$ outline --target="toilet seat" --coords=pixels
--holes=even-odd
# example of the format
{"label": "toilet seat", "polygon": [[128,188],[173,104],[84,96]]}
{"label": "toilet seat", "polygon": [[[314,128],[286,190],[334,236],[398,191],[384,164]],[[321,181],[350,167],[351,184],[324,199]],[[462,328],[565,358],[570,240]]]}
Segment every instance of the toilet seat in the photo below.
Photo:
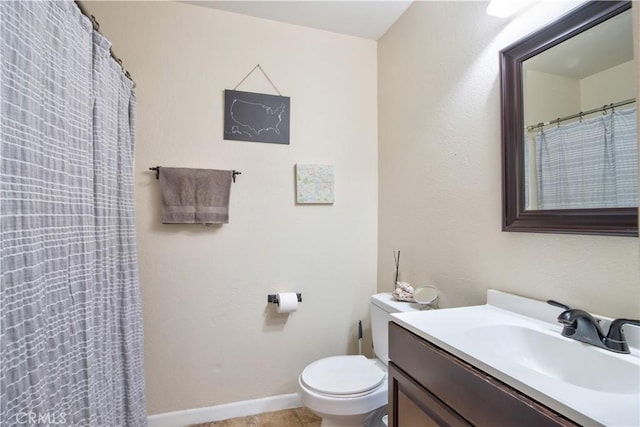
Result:
{"label": "toilet seat", "polygon": [[376,390],[386,379],[386,373],[375,365],[373,361],[361,355],[354,356],[337,356],[321,359],[310,364],[303,371],[300,377],[303,384],[310,389],[323,395],[339,397],[357,397],[369,394]]}

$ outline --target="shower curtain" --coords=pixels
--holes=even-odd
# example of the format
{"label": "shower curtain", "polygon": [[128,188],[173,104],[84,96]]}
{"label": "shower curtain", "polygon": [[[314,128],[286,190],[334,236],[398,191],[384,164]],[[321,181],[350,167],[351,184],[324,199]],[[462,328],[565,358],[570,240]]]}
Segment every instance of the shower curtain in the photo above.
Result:
{"label": "shower curtain", "polygon": [[127,426],[146,426],[142,341],[142,325],[137,266],[133,196],[133,156],[135,99],[130,82],[109,54],[110,43],[96,31],[72,1],[1,1],[0,6],[0,221],[0,278],[0,425]]}
{"label": "shower curtain", "polygon": [[540,131],[536,135],[536,163],[537,169],[538,209],[568,209],[634,207],[638,207],[638,152],[636,114],[635,107],[624,110],[617,110],[609,114]]}

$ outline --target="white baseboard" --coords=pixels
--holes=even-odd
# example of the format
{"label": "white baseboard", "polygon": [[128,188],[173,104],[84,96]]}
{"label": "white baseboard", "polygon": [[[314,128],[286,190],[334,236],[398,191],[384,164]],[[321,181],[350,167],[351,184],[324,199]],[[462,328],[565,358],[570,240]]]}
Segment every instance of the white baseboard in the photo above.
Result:
{"label": "white baseboard", "polygon": [[148,416],[148,427],[178,427],[201,423],[205,423],[243,416],[248,416],[261,413],[301,407],[302,405],[299,395],[295,393],[268,397],[259,399],[236,402],[209,407],[184,410],[159,414]]}

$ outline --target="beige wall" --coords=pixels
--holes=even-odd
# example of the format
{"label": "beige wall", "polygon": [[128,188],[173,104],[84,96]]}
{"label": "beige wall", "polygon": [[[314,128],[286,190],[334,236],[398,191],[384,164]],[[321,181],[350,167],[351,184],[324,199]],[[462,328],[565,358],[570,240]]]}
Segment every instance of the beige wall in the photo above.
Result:
{"label": "beige wall", "polygon": [[[634,73],[636,88],[636,101],[638,100],[640,93],[640,8],[637,2],[633,2],[632,5],[632,17],[634,41],[634,53],[635,67],[634,66],[635,75]],[[640,107],[636,109],[639,124],[640,122]],[[639,173],[638,180],[640,189],[640,173]],[[640,135],[639,137],[639,153],[640,151]],[[638,210],[640,219],[640,207],[639,205]],[[639,170],[640,172],[640,158],[639,160]],[[635,106],[637,107],[637,101]]]}
{"label": "beige wall", "polygon": [[[629,61],[580,80],[581,110],[584,111],[599,107],[608,104],[627,100],[635,97],[636,90],[634,70],[634,61]],[[621,107],[622,108],[628,108],[632,105]]]}
{"label": "beige wall", "polygon": [[554,118],[567,116],[575,114],[581,111],[581,103],[580,80],[534,70],[526,70],[523,84],[524,102],[524,122],[527,126],[536,124],[542,122],[546,122]]}
{"label": "beige wall", "polygon": [[[634,60],[618,65],[579,80],[534,70],[525,70],[525,76],[523,84],[524,100],[524,123],[528,126],[543,122],[549,122],[555,118],[575,115],[581,111],[588,111],[609,104],[635,98],[636,86]],[[529,140],[527,155],[528,161],[529,209],[538,209],[537,191],[536,143],[534,136],[538,130],[526,133]],[[599,111],[586,117],[592,118],[603,114]],[[633,105],[627,105],[618,108],[622,109],[634,107]],[[575,118],[564,123],[570,123],[580,120]]]}
{"label": "beige wall", "polygon": [[628,61],[579,80],[533,70],[526,70],[524,85],[525,113],[525,124],[530,125],[551,120],[555,118],[576,114],[581,111],[585,111],[601,107],[605,105],[634,98],[636,89],[634,70],[634,61]]}
{"label": "beige wall", "polygon": [[[308,362],[327,355],[356,351],[355,323],[368,317],[368,296],[376,290],[376,259],[379,291],[392,290],[393,250],[401,249],[401,279],[417,284],[433,283],[440,288],[443,307],[483,303],[487,287],[542,299],[553,298],[606,315],[638,317],[640,301],[639,239],[501,232],[500,145],[498,51],[561,13],[535,11],[511,21],[485,16],[486,2],[416,2],[377,46],[369,41],[177,3],[137,2],[86,3],[88,9],[98,17],[102,30],[137,81],[136,203],[141,286],[143,295],[148,413],[153,414],[293,392],[297,375]],[[147,168],[154,165],[236,169],[243,172],[232,190],[231,223],[220,227],[159,225],[159,196],[157,183]],[[259,62],[283,94],[292,97],[292,142],[289,147],[222,140],[222,90],[232,88]],[[330,163],[336,165],[336,202],[334,206],[294,206],[293,166],[298,162]],[[284,289],[303,293],[300,311],[288,317],[276,317],[266,303],[266,294]],[[274,93],[269,84],[256,72],[238,89]]]}
{"label": "beige wall", "polygon": [[558,16],[572,5],[547,2],[512,20],[503,20],[485,15],[486,2],[415,2],[378,44],[379,134],[379,235],[378,290],[392,290],[393,250],[401,250],[401,278],[416,285],[433,284],[441,289],[441,305],[445,307],[484,303],[487,287],[543,300],[550,298],[606,315],[638,318],[640,313],[640,246],[637,238],[519,233],[501,232],[501,187],[499,51]]}
{"label": "beige wall", "polygon": [[[297,377],[307,363],[324,356],[357,352],[356,321],[368,318],[368,298],[376,289],[377,231],[377,99],[376,42],[172,2],[88,2],[87,6],[137,82],[136,204],[140,277],[143,299],[148,414],[192,408],[295,392]],[[241,170],[231,194],[230,224],[213,227],[159,224],[159,185],[148,168],[157,165]],[[289,146],[222,140],[223,89],[232,89],[259,62],[281,92],[291,98],[291,142]],[[294,165],[298,163],[335,164],[336,200],[333,206],[295,206],[294,201]],[[279,291],[301,291],[303,300],[297,313],[277,317],[273,306],[267,306],[267,294]],[[238,90],[276,93],[258,70]]]}

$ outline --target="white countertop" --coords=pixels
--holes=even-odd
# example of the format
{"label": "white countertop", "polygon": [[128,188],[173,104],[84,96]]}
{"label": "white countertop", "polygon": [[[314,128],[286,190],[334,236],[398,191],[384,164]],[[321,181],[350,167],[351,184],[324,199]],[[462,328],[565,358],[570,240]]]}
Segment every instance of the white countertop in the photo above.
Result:
{"label": "white countertop", "polygon": [[[585,425],[640,426],[640,401],[638,392],[640,380],[640,360],[637,347],[631,347],[631,355],[618,354],[561,336],[562,326],[556,322],[556,317],[562,310],[545,303],[497,291],[489,290],[487,305],[392,314],[392,320],[410,331],[442,348],[578,423]],[[585,386],[579,386],[559,378],[562,373],[551,376],[536,368],[535,363],[506,356],[513,344],[499,333],[489,337],[480,333],[488,331],[504,331],[505,327],[514,330],[521,328],[535,329],[537,336],[562,344],[562,356],[571,364],[570,358],[577,354],[581,360],[575,360],[576,369],[581,369],[586,356],[597,356],[594,360],[605,360],[609,363],[589,363],[585,373]],[[632,368],[632,374],[621,381],[612,374],[607,378],[607,367],[619,364]],[[637,338],[633,332],[639,332],[640,328],[631,327],[632,332],[628,338],[630,345],[637,346]],[[541,344],[525,351],[546,352]],[[573,378],[581,379],[577,370]],[[592,381],[603,381],[601,387]],[[600,355],[592,352],[605,352]]]}

